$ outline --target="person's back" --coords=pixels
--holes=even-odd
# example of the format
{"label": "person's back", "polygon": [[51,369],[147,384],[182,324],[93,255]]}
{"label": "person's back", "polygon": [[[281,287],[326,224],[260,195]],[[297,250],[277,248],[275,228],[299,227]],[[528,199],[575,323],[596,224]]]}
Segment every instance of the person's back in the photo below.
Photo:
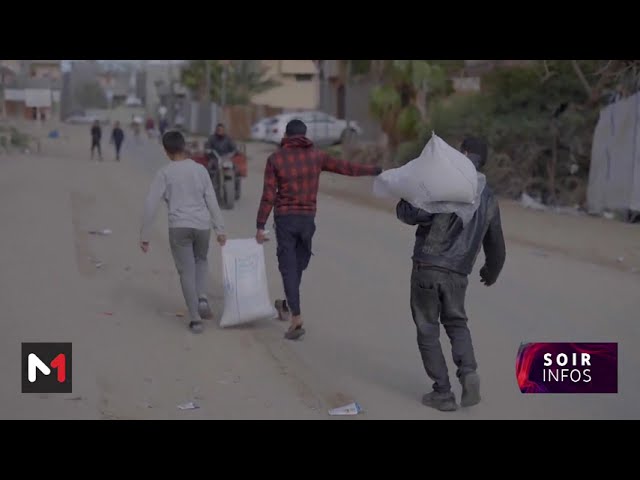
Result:
{"label": "person's back", "polygon": [[266,203],[262,203],[261,214],[264,219],[265,206],[272,203],[275,208],[275,215],[293,214],[308,215],[315,215],[317,206],[317,199],[320,175],[324,171],[350,176],[360,176],[377,175],[382,170],[377,166],[357,164],[334,158],[325,151],[315,148],[313,142],[304,135],[294,135],[283,138],[280,148],[268,158],[265,173],[265,185]]}
{"label": "person's back", "polygon": [[218,242],[223,246],[226,240],[223,219],[206,169],[188,157],[184,137],[178,132],[167,132],[163,138],[163,145],[171,162],[158,171],[153,181],[145,203],[141,232],[141,248],[145,253],[149,247],[150,229],[160,201],[164,200],[168,207],[169,231],[169,240],[173,257],[179,274],[185,301],[189,310],[190,322],[189,327],[196,333],[202,332],[202,317],[209,317],[211,312],[207,298],[207,289],[206,282],[208,273],[207,258],[211,226],[216,231]]}
{"label": "person's back", "polygon": [[256,240],[262,244],[265,240],[265,226],[273,207],[276,232],[278,264],[282,276],[286,299],[276,300],[276,308],[281,319],[291,316],[291,325],[284,338],[296,340],[306,333],[302,326],[299,289],[303,273],[308,266],[312,253],[312,239],[316,229],[315,218],[319,178],[322,170],[350,176],[378,175],[381,171],[380,167],[352,163],[330,157],[327,153],[314,148],[312,143],[306,136],[307,127],[302,121],[294,119],[287,124],[281,148],[269,157],[265,165],[263,192],[257,216]]}
{"label": "person's back", "polygon": [[101,133],[101,128],[98,124],[94,124],[91,129],[91,133],[92,141],[94,142],[98,142],[100,141],[102,132]]}
{"label": "person's back", "polygon": [[397,205],[397,217],[405,223],[417,226],[412,260],[419,263],[446,269],[464,275],[469,275],[472,271],[479,252],[484,245],[492,277],[497,277],[504,261],[504,246],[498,202],[491,188],[487,184],[482,192],[478,208],[466,227],[461,218],[454,214],[429,214],[423,211],[419,212],[404,200]]}
{"label": "person's back", "polygon": [[162,168],[157,175],[162,175],[166,188],[164,199],[168,207],[168,218],[170,227],[209,228],[211,221],[209,211],[205,202],[205,193],[207,186],[210,182],[210,178],[205,168],[191,159],[187,159],[179,162],[172,162]]}
{"label": "person's back", "polygon": [[[480,385],[475,356],[465,308],[465,301],[468,279],[481,248],[485,251],[486,262],[480,271],[481,281],[488,286],[495,283],[503,267],[506,255],[498,202],[489,186],[485,186],[477,200],[478,206],[471,220],[466,224],[455,214],[432,214],[413,206],[403,199],[399,202],[396,209],[398,219],[407,224],[417,226],[413,255],[413,267],[411,277],[411,311],[417,330],[418,345],[426,373],[433,382],[433,391],[423,395],[423,404],[444,411],[456,410],[457,406],[449,379],[448,370],[440,344],[440,322],[444,327],[451,342],[453,360],[457,367],[456,375],[460,381],[463,389],[461,403],[462,407],[476,405],[480,400]],[[461,150],[470,158],[478,170],[483,166],[487,156],[486,142],[469,136],[463,143]]]}
{"label": "person's back", "polygon": [[114,128],[112,132],[112,137],[115,143],[120,143],[123,141],[124,137],[124,132],[120,126],[119,125],[115,127]]}

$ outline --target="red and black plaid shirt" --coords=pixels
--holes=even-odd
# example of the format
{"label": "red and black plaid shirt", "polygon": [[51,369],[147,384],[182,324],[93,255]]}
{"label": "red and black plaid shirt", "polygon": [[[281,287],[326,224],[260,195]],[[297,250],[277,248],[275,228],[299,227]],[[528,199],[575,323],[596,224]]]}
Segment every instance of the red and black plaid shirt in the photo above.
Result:
{"label": "red and black plaid shirt", "polygon": [[257,217],[257,229],[264,229],[272,209],[275,207],[275,215],[315,215],[320,173],[326,171],[349,176],[374,176],[380,173],[381,169],[375,166],[352,163],[334,158],[323,151],[314,148],[312,142],[304,136],[285,137],[281,144],[281,148],[269,157],[265,167],[263,192]]}

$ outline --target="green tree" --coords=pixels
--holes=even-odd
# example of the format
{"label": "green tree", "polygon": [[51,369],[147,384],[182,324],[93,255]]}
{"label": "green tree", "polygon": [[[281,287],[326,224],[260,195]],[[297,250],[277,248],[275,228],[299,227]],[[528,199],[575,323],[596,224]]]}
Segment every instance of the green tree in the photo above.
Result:
{"label": "green tree", "polygon": [[[255,60],[233,60],[226,68],[226,80],[224,80],[225,96],[226,103],[233,105],[237,104],[244,105],[249,103],[252,96],[277,86],[277,82],[266,76],[266,69]],[[195,92],[202,101],[207,97],[206,62],[208,62],[210,76],[209,83],[210,89],[209,94],[212,101],[220,103],[222,99],[223,85],[223,75],[224,65],[218,60],[193,60],[182,72],[182,82],[191,90]]]}
{"label": "green tree", "polygon": [[429,113],[427,107],[430,100],[447,94],[452,88],[444,66],[425,60],[389,60],[387,61],[375,61],[371,66],[370,72],[381,80],[381,84],[372,90],[370,101],[370,108],[372,113],[381,123],[382,130],[388,135],[390,147],[394,150],[401,142],[415,139],[420,131],[429,120]]}

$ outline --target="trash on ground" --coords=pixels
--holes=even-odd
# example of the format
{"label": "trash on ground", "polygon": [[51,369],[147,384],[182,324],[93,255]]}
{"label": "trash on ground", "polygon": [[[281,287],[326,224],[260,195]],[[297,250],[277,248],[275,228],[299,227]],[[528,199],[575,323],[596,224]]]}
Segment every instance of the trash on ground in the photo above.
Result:
{"label": "trash on ground", "polygon": [[539,210],[542,211],[547,210],[547,207],[539,201],[535,199],[527,194],[523,192],[521,198],[520,202],[523,207],[535,210]]}
{"label": "trash on ground", "polygon": [[60,136],[60,135],[58,130],[53,130],[49,132],[48,137],[48,138],[55,139],[59,138]]}
{"label": "trash on ground", "polygon": [[180,410],[192,410],[200,408],[200,407],[193,402],[186,402],[188,403],[181,404],[176,407]]}
{"label": "trash on ground", "polygon": [[362,408],[357,402],[353,402],[353,403],[332,409],[329,410],[329,415],[336,416],[353,415],[357,415],[363,412]]}
{"label": "trash on ground", "polygon": [[602,216],[606,219],[610,220],[614,220],[615,218],[615,214],[611,212],[604,212]]}
{"label": "trash on ground", "polygon": [[107,236],[112,234],[112,230],[108,229],[104,229],[102,230],[91,230],[88,232],[89,234],[98,235]]}

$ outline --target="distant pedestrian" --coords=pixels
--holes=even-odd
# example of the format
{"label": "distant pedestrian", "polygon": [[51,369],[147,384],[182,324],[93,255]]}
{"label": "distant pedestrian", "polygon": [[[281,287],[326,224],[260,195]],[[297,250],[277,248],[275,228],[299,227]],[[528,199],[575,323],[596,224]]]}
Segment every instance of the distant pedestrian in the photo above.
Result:
{"label": "distant pedestrian", "polygon": [[120,122],[116,121],[113,128],[111,136],[111,140],[115,147],[116,155],[116,160],[119,161],[120,159],[120,152],[122,144],[124,140],[124,132],[120,125]]}
{"label": "distant pedestrian", "polygon": [[99,121],[97,119],[93,125],[91,129],[91,159],[93,159],[95,149],[97,149],[100,161],[102,159],[101,148],[101,144],[102,132]]}
{"label": "distant pedestrian", "polygon": [[168,121],[165,117],[161,117],[159,121],[159,127],[160,137],[162,138],[168,127]]}
{"label": "distant pedestrian", "polygon": [[145,127],[147,132],[148,138],[152,138],[155,127],[155,123],[152,117],[148,117],[146,121]]}

